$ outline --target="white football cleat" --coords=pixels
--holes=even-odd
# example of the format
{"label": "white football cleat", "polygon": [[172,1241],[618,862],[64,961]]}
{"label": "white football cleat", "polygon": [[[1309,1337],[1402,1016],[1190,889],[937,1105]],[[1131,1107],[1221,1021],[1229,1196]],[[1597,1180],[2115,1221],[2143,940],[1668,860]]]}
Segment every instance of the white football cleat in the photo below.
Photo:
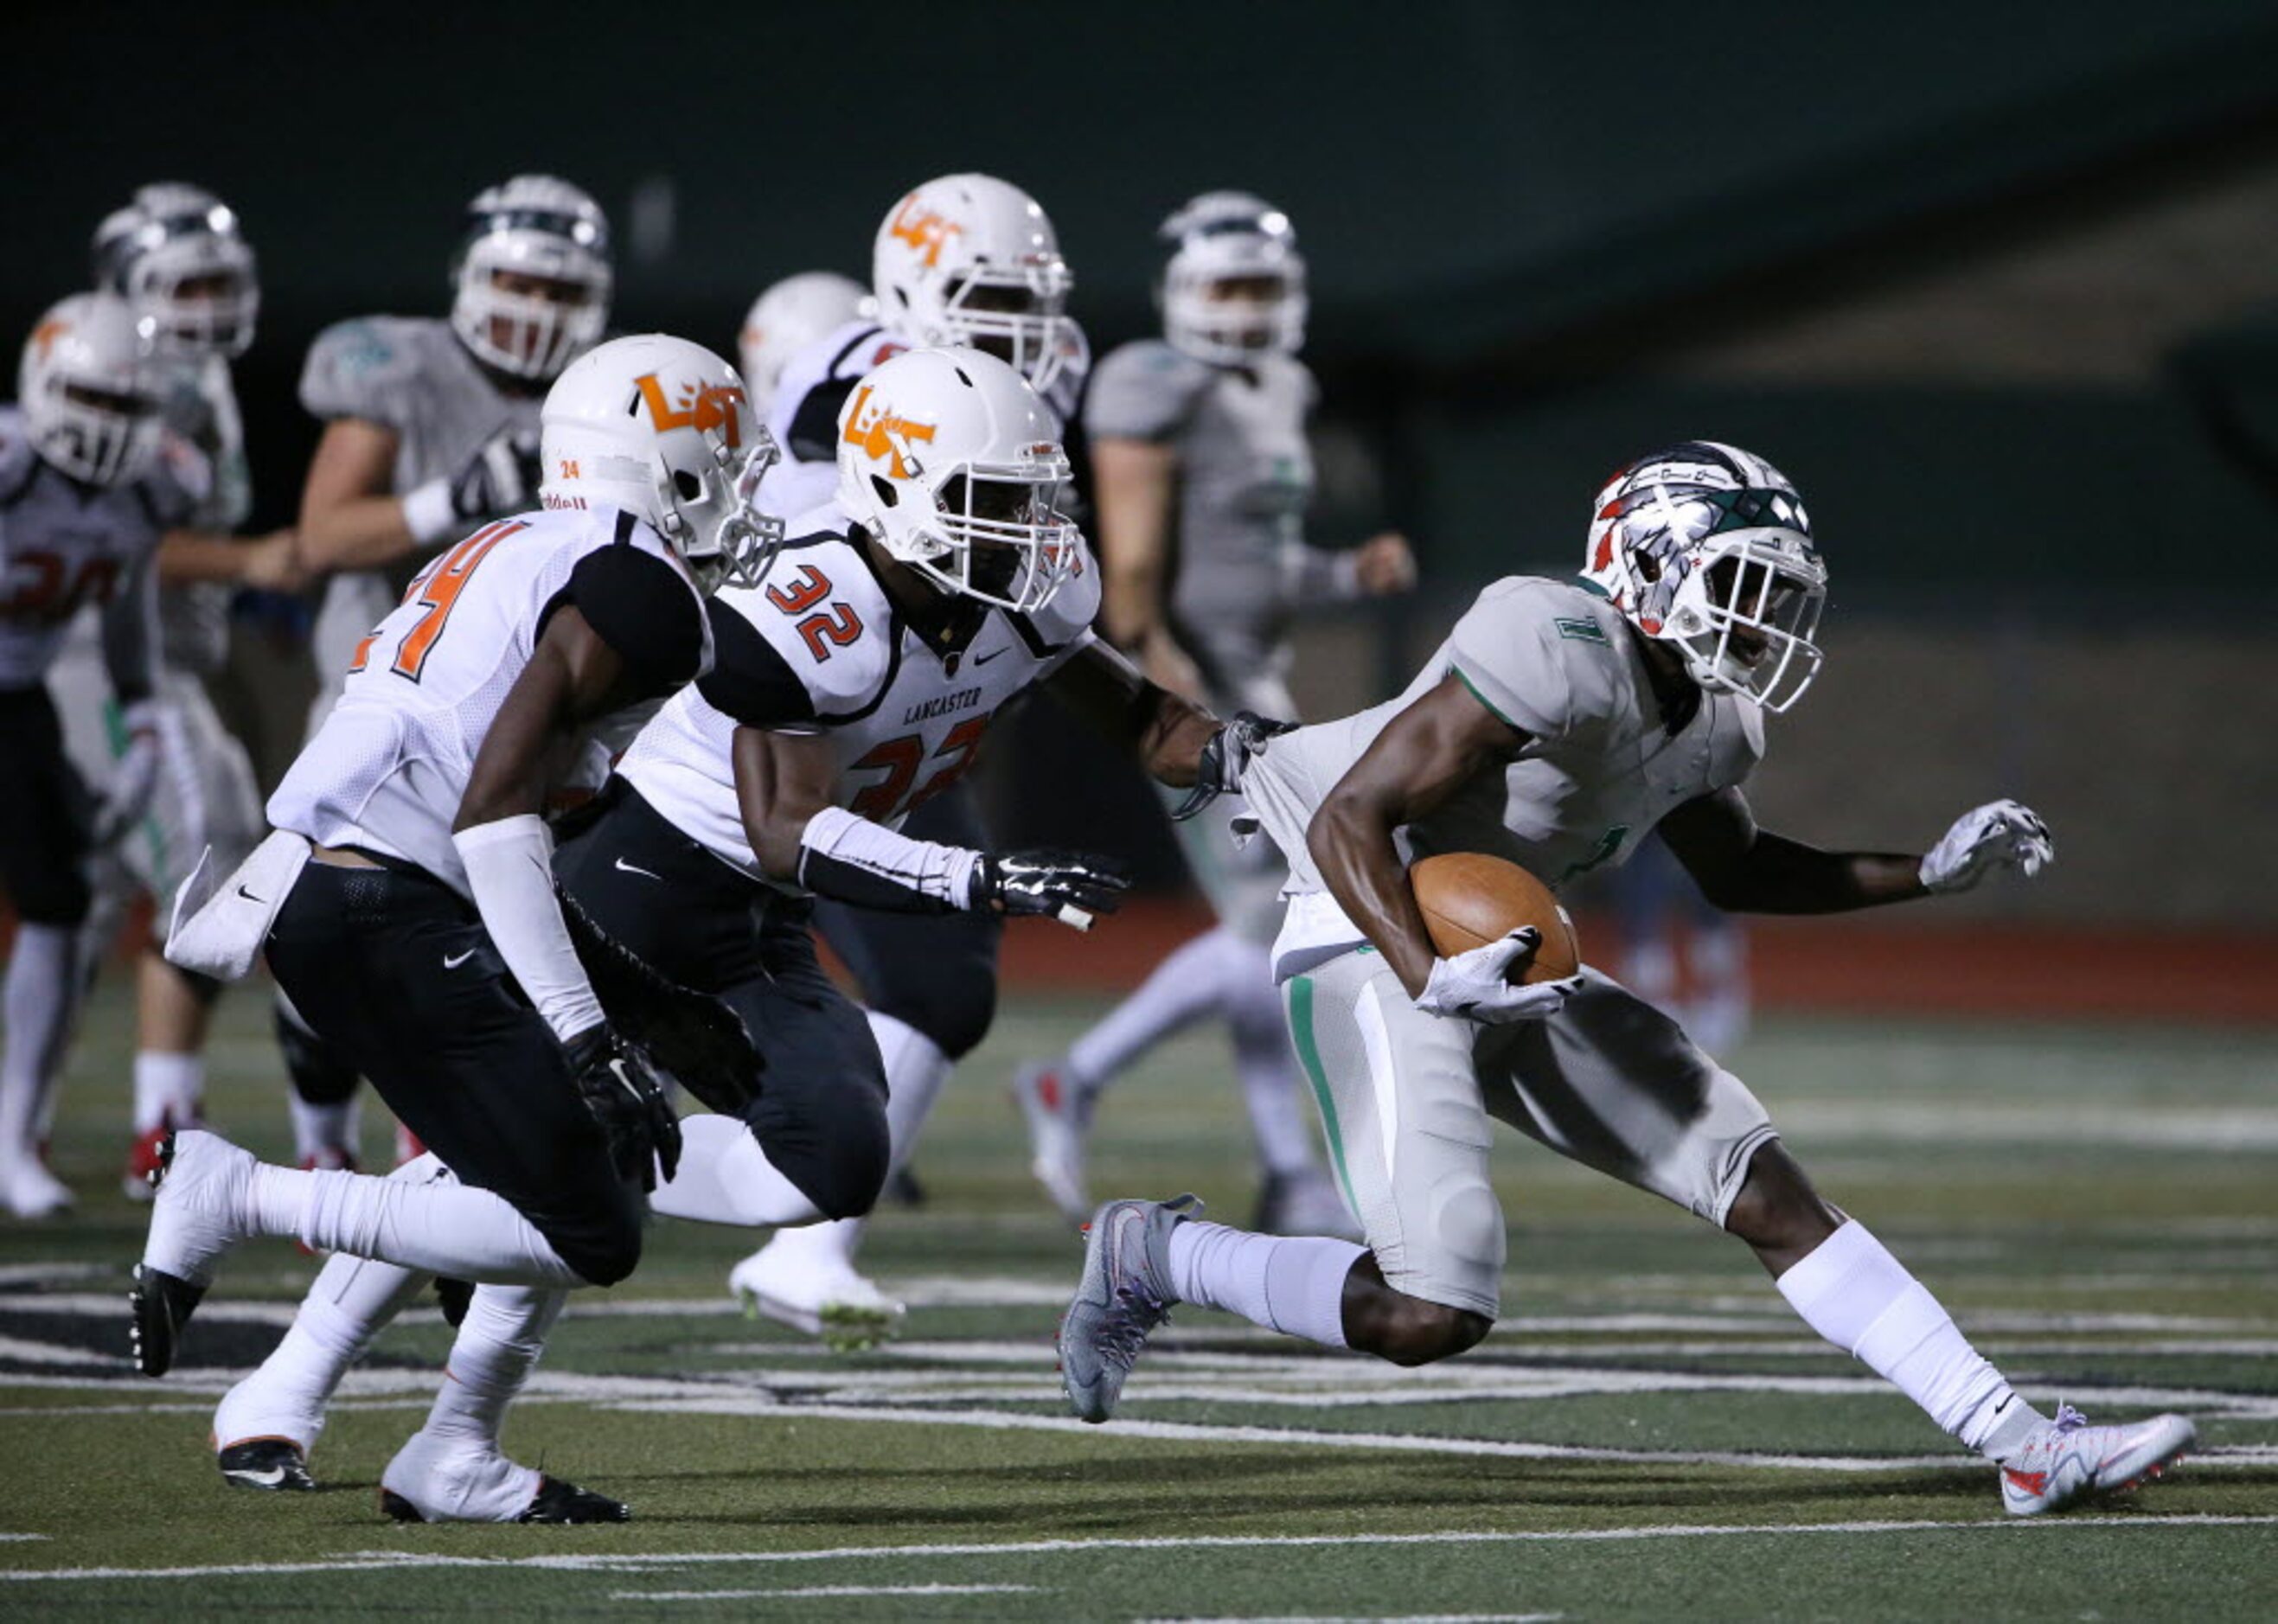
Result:
{"label": "white football cleat", "polygon": [[1011,1088],[1027,1125],[1032,1153],[1031,1172],[1068,1223],[1080,1225],[1089,1218],[1093,1208],[1088,1194],[1086,1162],[1091,1096],[1074,1087],[1063,1064],[1033,1062],[1017,1070]]}
{"label": "white football cleat", "polygon": [[164,1142],[144,1252],[130,1299],[134,1349],[142,1375],[162,1376],[172,1365],[182,1330],[211,1281],[217,1265],[233,1247],[251,1234],[251,1186],[257,1159],[218,1135],[200,1130],[182,1130]]}
{"label": "white football cleat", "polygon": [[623,1504],[514,1462],[494,1445],[461,1438],[440,1438],[424,1430],[407,1441],[383,1472],[379,1508],[398,1522],[591,1523],[630,1521],[631,1511]]}
{"label": "white football cleat", "polygon": [[2091,1426],[2082,1413],[2061,1402],[2054,1417],[2000,1463],[2004,1508],[2012,1515],[2034,1515],[2058,1510],[2084,1497],[2119,1492],[2162,1475],[2197,1440],[2194,1424],[2180,1415],[2164,1414],[2128,1425]]}
{"label": "white football cleat", "polygon": [[860,1352],[890,1339],[906,1312],[905,1305],[886,1296],[876,1285],[836,1257],[814,1255],[814,1248],[784,1242],[796,1231],[786,1231],[737,1265],[730,1276],[730,1291],[749,1311],[821,1339],[834,1352]]}
{"label": "white football cleat", "polygon": [[31,1220],[50,1217],[68,1211],[75,1203],[74,1193],[54,1175],[38,1152],[20,1153],[0,1160],[0,1203],[16,1218]]}

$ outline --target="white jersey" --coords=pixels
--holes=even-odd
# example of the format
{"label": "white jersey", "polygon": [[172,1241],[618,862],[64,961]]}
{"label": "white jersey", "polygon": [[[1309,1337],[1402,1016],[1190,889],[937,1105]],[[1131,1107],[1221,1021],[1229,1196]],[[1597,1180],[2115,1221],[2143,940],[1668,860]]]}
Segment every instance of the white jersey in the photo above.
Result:
{"label": "white jersey", "polygon": [[[324,330],[310,347],[299,384],[302,408],[321,419],[355,418],[390,430],[398,440],[389,490],[399,497],[424,483],[455,473],[484,442],[506,428],[537,430],[543,393],[511,393],[480,367],[444,320],[378,316],[347,321]],[[320,676],[328,685],[345,667],[356,643],[394,604],[415,563],[390,569],[337,573],[327,581],[312,640]]]}
{"label": "white jersey", "polygon": [[153,463],[130,483],[103,488],[81,485],[41,459],[28,438],[19,409],[0,407],[0,689],[20,690],[42,682],[81,606],[101,606],[107,660],[114,675],[149,679],[157,638],[151,560],[162,535],[185,522],[205,490],[205,468],[195,451],[171,435],[162,435]]}
{"label": "white jersey", "polygon": [[[356,646],[340,701],[291,767],[267,805],[270,822],[325,846],[352,846],[412,861],[465,895],[469,887],[451,833],[475,759],[505,697],[525,667],[552,610],[571,604],[659,698],[701,675],[712,663],[710,620],[692,576],[655,531],[631,515],[603,507],[528,514],[487,525],[435,558],[413,581],[403,599]],[[587,782],[599,782],[608,759],[657,708],[654,700],[614,713],[591,728],[580,755]]]}
{"label": "white jersey", "polygon": [[1391,719],[1453,674],[1496,714],[1528,736],[1526,745],[1499,778],[1482,774],[1434,812],[1395,833],[1403,862],[1441,852],[1478,850],[1516,861],[1556,889],[1594,868],[1624,860],[1668,812],[1687,801],[1745,782],[1763,753],[1762,710],[1730,693],[1702,693],[1697,711],[1674,733],[1668,728],[1626,621],[1601,597],[1579,584],[1533,577],[1507,577],[1485,590],[1402,696],[1367,711],[1276,737],[1244,774],[1243,796],[1289,862],[1288,911],[1276,949],[1276,977],[1284,978],[1365,940],[1326,890],[1305,844],[1314,811]]}
{"label": "white jersey", "polygon": [[[835,502],[837,492],[837,421],[844,405],[860,379],[883,362],[913,347],[908,339],[874,321],[864,318],[839,327],[794,353],[785,363],[768,408],[767,423],[782,459],[766,473],[759,494],[759,507],[767,513],[789,519]],[[1065,423],[1072,419],[1089,364],[1089,352],[1080,329],[1069,323],[1066,356],[1044,400]]]}
{"label": "white jersey", "polygon": [[715,600],[718,658],[711,675],[669,701],[620,763],[619,771],[658,812],[699,843],[756,880],[764,876],[745,834],[730,747],[738,721],[780,732],[827,736],[838,763],[837,804],[888,827],[898,827],[916,808],[957,782],[975,762],[990,724],[1006,705],[1088,646],[1099,596],[1098,573],[1087,554],[1044,608],[1027,616],[991,607],[964,646],[944,652],[906,622],[851,536],[844,510],[830,507],[803,516],[761,589],[725,589]]}

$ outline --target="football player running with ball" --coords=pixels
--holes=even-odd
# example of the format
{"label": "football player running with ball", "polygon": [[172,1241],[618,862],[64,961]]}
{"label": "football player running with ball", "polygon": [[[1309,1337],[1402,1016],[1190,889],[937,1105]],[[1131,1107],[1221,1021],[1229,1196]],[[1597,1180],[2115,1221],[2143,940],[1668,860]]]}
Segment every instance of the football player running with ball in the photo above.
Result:
{"label": "football player running with ball", "polygon": [[[432,1149],[389,1178],[269,1166],[210,1132],[182,1132],[169,1141],[132,1301],[137,1363],[152,1376],[171,1368],[182,1328],[232,1248],[253,1236],[295,1237],[310,1247],[516,1291],[515,1323],[543,1326],[570,1287],[615,1285],[640,1255],[644,1191],[676,1165],[681,1136],[654,1071],[611,1023],[578,957],[550,878],[552,840],[539,815],[552,793],[582,775],[590,785],[662,699],[709,668],[714,647],[704,598],[725,580],[756,581],[773,532],[749,512],[745,477],[767,448],[731,368],[695,344],[654,334],[605,344],[569,367],[542,412],[546,509],[490,523],[434,560],[355,651],[341,698],[270,800],[273,834],[227,879],[194,875],[178,903],[170,959],[226,980],[243,975],[259,951],[302,1013]],[[394,1462],[382,1483],[396,1514],[556,1521],[623,1516],[623,1508],[503,1460],[414,1457]],[[452,1430],[479,1430],[537,1353],[527,1338],[493,1340],[485,1360],[457,1358],[439,1408]],[[264,1476],[292,1463],[244,1463]]]}
{"label": "football player running with ball", "polygon": [[1749,1245],[1805,1323],[1890,1381],[1961,1443],[1999,1463],[2007,1510],[2029,1515],[2158,1474],[2194,1439],[2181,1416],[2095,1428],[2068,1407],[2044,1416],[1971,1346],[1945,1310],[1868,1230],[1819,1195],[1751,1093],[1652,1007],[1596,972],[1525,987],[1510,982],[1537,941],[1529,930],[1447,959],[1436,956],[1407,879],[1406,863],[1433,852],[1478,850],[1511,858],[1554,886],[1627,853],[1655,825],[1715,904],[1738,911],[1830,913],[1963,889],[2000,867],[2033,873],[2053,858],[2047,828],[2025,807],[2002,800],[1966,813],[1926,855],[1823,851],[1760,829],[1739,788],[1762,753],[1764,716],[1792,705],[1815,675],[1826,575],[1793,486],[1764,461],[1726,445],[1691,441],[1634,462],[1599,493],[1580,582],[1510,577],[1487,588],[1403,695],[1371,711],[1270,739],[1238,786],[1292,866],[1288,910],[1274,953],[1292,1035],[1319,1101],[1332,1155],[1369,1244],[1262,1237],[1198,1220],[1192,1200],[1108,1201],[1092,1218],[1083,1280],[1060,1331],[1065,1387],[1079,1416],[1106,1421],[1147,1335],[1177,1301],[1219,1308],[1331,1347],[1352,1347],[1410,1367],[1461,1353],[1486,1337],[1496,1315],[1507,1236],[1487,1170],[1492,1116],[1586,1165],[1670,1200]]}

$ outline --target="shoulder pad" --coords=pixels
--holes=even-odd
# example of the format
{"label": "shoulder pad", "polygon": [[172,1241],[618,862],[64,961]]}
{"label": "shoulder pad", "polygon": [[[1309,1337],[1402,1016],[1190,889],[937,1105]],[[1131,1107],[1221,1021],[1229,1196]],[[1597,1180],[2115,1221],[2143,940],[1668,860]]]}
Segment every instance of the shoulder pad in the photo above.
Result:
{"label": "shoulder pad", "polygon": [[421,324],[401,318],[374,316],[338,323],[321,332],[310,349],[301,377],[300,396],[303,408],[319,418],[357,417],[392,423],[398,414],[397,396],[420,372],[424,348]]}
{"label": "shoulder pad", "polygon": [[1507,577],[1485,589],[1449,636],[1450,663],[1480,699],[1511,725],[1544,740],[1563,740],[1604,720],[1618,707],[1621,688],[1629,679],[1629,649],[1621,617],[1608,603],[1571,584],[1539,577]]}
{"label": "shoulder pad", "polygon": [[1084,399],[1084,426],[1092,438],[1163,439],[1176,432],[1213,377],[1212,369],[1159,339],[1144,339],[1121,346],[1105,357],[1093,372]]}
{"label": "shoulder pad", "polygon": [[716,601],[747,621],[781,660],[806,696],[811,714],[822,722],[853,720],[868,713],[889,683],[898,660],[899,629],[886,595],[860,553],[841,536],[827,532],[787,542],[761,588],[722,590]]}

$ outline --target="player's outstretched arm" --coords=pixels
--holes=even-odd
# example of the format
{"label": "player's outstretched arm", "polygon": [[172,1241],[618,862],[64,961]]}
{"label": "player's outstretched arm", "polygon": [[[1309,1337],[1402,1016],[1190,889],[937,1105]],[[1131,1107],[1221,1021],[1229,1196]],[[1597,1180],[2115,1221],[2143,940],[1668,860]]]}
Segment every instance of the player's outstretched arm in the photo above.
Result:
{"label": "player's outstretched arm", "polygon": [[1308,829],[1307,848],[1329,889],[1352,921],[1367,935],[1412,997],[1421,997],[1431,980],[1437,957],[1393,839],[1395,830],[1441,805],[1480,772],[1500,771],[1526,745],[1528,736],[1490,711],[1458,676],[1450,675],[1391,720],[1324,799]]}
{"label": "player's outstretched arm", "polygon": [[404,518],[404,503],[391,492],[399,439],[394,429],[362,419],[343,417],[327,423],[304,482],[298,522],[301,556],[310,569],[319,571],[377,567],[413,553],[417,544]]}
{"label": "player's outstretched arm", "polygon": [[850,905],[894,912],[981,911],[1054,916],[1078,928],[1088,928],[1095,913],[1114,911],[1129,881],[1116,865],[1087,854],[1041,849],[999,853],[915,839],[839,806],[837,759],[828,740],[819,736],[783,734],[748,726],[738,728],[731,747],[739,804],[746,835],[767,873]]}
{"label": "player's outstretched arm", "polygon": [[1104,735],[1131,750],[1149,775],[1170,788],[1194,787],[1204,768],[1205,751],[1225,725],[1204,705],[1150,682],[1128,660],[1105,643],[1090,643],[1047,679],[1045,688],[1056,699]]}
{"label": "player's outstretched arm", "polygon": [[1714,906],[1728,911],[1800,914],[1846,911],[1916,898],[1929,894],[1921,878],[1922,855],[1823,850],[1761,829],[1743,793],[1731,787],[1684,804],[1667,815],[1659,827],[1665,841]]}
{"label": "player's outstretched arm", "polygon": [[1179,455],[1172,446],[1121,436],[1105,436],[1092,441],[1091,457],[1103,587],[1101,627],[1108,639],[1139,662],[1152,680],[1173,690],[1194,696],[1201,691],[1200,677],[1191,660],[1171,637],[1165,609],[1173,503]]}

